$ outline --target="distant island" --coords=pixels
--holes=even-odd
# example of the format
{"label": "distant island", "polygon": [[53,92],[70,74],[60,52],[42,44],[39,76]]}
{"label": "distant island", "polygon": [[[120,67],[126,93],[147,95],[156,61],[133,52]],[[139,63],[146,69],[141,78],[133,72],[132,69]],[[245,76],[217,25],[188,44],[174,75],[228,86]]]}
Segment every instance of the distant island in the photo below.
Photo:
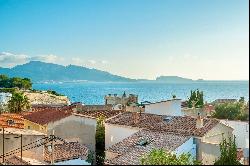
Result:
{"label": "distant island", "polygon": [[202,79],[194,80],[177,76],[162,76],[158,77],[154,80],[142,79],[132,79],[112,74],[108,72],[95,69],[92,69],[80,66],[72,65],[65,66],[51,63],[47,63],[39,61],[30,61],[30,62],[22,65],[18,65],[12,68],[0,68],[0,74],[4,74],[10,77],[15,77],[30,78],[33,83],[50,83],[57,82],[55,83],[62,82],[142,82],[177,83],[186,83],[201,82],[206,81]]}

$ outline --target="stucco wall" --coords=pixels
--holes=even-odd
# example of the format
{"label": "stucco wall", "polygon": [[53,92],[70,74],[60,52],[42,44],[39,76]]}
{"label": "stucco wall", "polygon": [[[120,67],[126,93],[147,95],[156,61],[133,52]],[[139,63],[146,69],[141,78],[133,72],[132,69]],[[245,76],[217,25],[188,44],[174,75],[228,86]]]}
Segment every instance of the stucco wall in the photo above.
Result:
{"label": "stucco wall", "polygon": [[200,144],[201,153],[202,161],[203,166],[204,165],[210,165],[214,164],[214,162],[220,155],[220,148],[218,144],[214,144],[202,142]]}
{"label": "stucco wall", "polygon": [[24,129],[26,129],[35,130],[43,133],[47,133],[47,125],[40,125],[36,123],[32,122],[28,120],[24,119]]}
{"label": "stucco wall", "polygon": [[148,105],[145,105],[145,113],[148,113],[160,115],[166,115],[177,116],[181,116],[184,114],[181,111],[181,100],[170,100],[168,101],[161,102],[157,103],[153,103]]}
{"label": "stucco wall", "polygon": [[192,116],[198,116],[198,113],[200,113],[200,116],[204,117],[208,116],[207,115],[205,111],[204,112],[202,108],[182,108],[181,111],[183,114],[183,115]]}
{"label": "stucco wall", "polygon": [[[228,138],[233,136],[233,129],[223,124],[219,123],[217,125],[208,132],[205,135],[202,139],[202,142],[204,142],[218,144],[222,141],[223,137],[225,138]],[[223,132],[223,136],[222,135]]]}
{"label": "stucco wall", "polygon": [[233,128],[234,128],[233,134],[236,136],[236,144],[238,148],[249,148],[249,122],[235,121],[225,120],[221,120],[221,122],[226,124],[232,127]]}
{"label": "stucco wall", "polygon": [[[18,148],[20,148],[21,144],[21,138],[13,138],[17,136],[18,135],[6,134],[5,133],[5,138],[11,138],[9,139],[5,139],[4,146],[5,151],[4,149],[5,155],[8,151],[9,152]],[[23,152],[23,157],[34,158],[34,159],[42,161],[43,159],[43,146],[39,146],[41,147],[38,147],[24,151]],[[43,135],[23,135],[23,142],[22,140],[23,146],[24,146],[28,144],[38,140],[44,137]],[[0,140],[1,144],[0,145],[0,155],[4,154],[3,153],[2,134],[0,134]],[[28,146],[22,149],[24,150],[25,148],[32,147],[39,144],[44,141],[40,141],[35,143],[30,146]],[[16,153],[17,156],[20,156],[20,153]]]}
{"label": "stucco wall", "polygon": [[94,119],[84,117],[80,116],[72,115],[68,117],[58,121],[51,123],[48,124],[48,134],[52,134],[53,129],[54,130],[54,134],[57,136],[67,140],[68,141],[77,141],[82,144],[86,145],[91,151],[95,151],[95,142],[96,124],[96,120]]}
{"label": "stucco wall", "polygon": [[174,152],[178,155],[182,154],[183,153],[190,153],[192,157],[192,158],[196,158],[196,145],[194,143],[194,138],[192,137],[189,139],[184,143],[176,149],[175,150]]}
{"label": "stucco wall", "polygon": [[122,126],[115,125],[109,124],[105,124],[105,149],[109,148],[110,146],[114,145],[114,144],[119,142],[126,138],[139,131],[139,129]]}

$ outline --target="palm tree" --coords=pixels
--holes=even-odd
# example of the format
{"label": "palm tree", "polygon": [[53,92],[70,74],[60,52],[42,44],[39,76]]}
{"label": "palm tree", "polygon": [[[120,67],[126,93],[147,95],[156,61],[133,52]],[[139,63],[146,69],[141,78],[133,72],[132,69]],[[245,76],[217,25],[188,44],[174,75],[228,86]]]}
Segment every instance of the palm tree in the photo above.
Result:
{"label": "palm tree", "polygon": [[8,108],[11,113],[19,113],[26,110],[30,108],[30,103],[28,98],[26,98],[28,97],[22,94],[24,93],[20,93],[16,92],[12,94],[11,100],[8,101]]}

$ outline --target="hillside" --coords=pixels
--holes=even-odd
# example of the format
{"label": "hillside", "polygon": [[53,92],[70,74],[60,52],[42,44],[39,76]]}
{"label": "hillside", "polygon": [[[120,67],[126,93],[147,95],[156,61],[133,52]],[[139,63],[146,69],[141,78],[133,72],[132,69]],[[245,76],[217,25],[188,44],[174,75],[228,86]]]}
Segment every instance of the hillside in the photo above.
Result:
{"label": "hillside", "polygon": [[30,78],[35,84],[35,82],[56,81],[64,81],[85,80],[87,81],[106,82],[110,81],[115,82],[128,82],[135,81],[135,80],[115,75],[111,74],[107,72],[95,69],[91,69],[84,67],[72,65],[64,66],[56,64],[40,62],[41,61],[32,61],[30,62],[22,65],[18,65],[10,69],[6,68],[0,68],[0,74],[4,74],[9,76],[10,77],[17,77]]}

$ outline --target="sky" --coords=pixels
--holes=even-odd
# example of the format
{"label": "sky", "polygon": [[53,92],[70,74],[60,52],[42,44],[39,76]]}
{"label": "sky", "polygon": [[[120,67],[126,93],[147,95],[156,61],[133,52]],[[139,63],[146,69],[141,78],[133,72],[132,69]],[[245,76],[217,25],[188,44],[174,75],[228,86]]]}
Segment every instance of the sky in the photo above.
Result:
{"label": "sky", "polygon": [[249,0],[243,0],[22,0],[0,0],[0,67],[12,67],[19,64],[23,64],[33,60],[55,63],[65,65],[73,64],[107,71],[111,73],[131,78],[152,79],[163,75],[170,76],[174,75],[193,79],[220,80],[249,80]]}

